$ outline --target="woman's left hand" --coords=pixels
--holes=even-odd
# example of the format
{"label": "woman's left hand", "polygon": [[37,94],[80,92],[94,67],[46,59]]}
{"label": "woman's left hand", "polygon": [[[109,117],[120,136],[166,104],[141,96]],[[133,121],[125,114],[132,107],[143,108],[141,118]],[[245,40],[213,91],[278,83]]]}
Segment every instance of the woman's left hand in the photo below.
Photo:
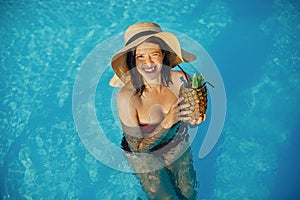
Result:
{"label": "woman's left hand", "polygon": [[187,104],[182,104],[180,103],[184,100],[183,99],[181,96],[179,99],[174,102],[169,111],[165,117],[161,124],[163,127],[167,129],[172,127],[175,124],[180,121],[189,121],[190,119],[191,118],[187,115],[193,111],[187,111],[184,109],[190,106],[190,104],[186,103]]}
{"label": "woman's left hand", "polygon": [[203,114],[203,117],[200,117],[197,121],[195,120],[189,123],[192,125],[198,125],[204,121],[206,120],[206,114]]}

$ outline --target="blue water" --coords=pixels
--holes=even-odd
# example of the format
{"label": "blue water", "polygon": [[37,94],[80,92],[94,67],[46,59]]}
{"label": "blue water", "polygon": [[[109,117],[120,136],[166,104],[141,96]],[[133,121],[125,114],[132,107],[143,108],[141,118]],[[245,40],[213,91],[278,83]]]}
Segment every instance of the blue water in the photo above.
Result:
{"label": "blue water", "polygon": [[[298,123],[300,107],[300,38],[300,2],[295,0],[251,1],[226,0],[198,1],[92,1],[26,1],[22,0],[16,1],[0,0],[0,97],[0,193],[2,199],[133,199],[139,197],[145,199],[145,195],[134,175],[109,168],[93,157],[80,140],[73,118],[72,103],[72,94],[76,76],[84,60],[95,47],[110,38],[122,32],[130,25],[138,21],[155,21],[163,27],[184,33],[202,45],[217,64],[226,88],[227,102],[227,115],[221,138],[211,153],[203,159],[198,159],[198,154],[208,122],[200,127],[196,138],[192,144],[195,165],[200,186],[197,190],[199,199],[300,199],[298,187],[300,183],[300,160],[298,154],[300,147],[299,127]],[[111,69],[107,68],[98,85],[95,104],[98,119],[103,126],[103,130],[113,134],[107,134],[108,139],[117,145],[120,139],[120,132],[114,128],[113,108],[109,102],[114,91],[106,84],[112,74]]]}

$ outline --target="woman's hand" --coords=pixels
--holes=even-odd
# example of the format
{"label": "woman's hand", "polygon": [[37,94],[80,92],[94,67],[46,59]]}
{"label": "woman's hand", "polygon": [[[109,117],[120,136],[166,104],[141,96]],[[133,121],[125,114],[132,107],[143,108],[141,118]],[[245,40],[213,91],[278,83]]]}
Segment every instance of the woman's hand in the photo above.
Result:
{"label": "woman's hand", "polygon": [[195,120],[189,123],[193,126],[196,126],[200,124],[201,123],[206,120],[206,114],[203,114],[203,117],[200,117],[197,121]]}
{"label": "woman's hand", "polygon": [[[173,103],[170,109],[166,115],[164,119],[161,123],[161,126],[166,129],[168,129],[172,127],[175,124],[180,121],[189,121],[190,119],[191,118],[187,115],[193,111],[188,110],[188,111],[183,110],[191,105],[187,103],[181,105],[182,100],[185,98],[181,97]],[[202,121],[198,122],[201,123],[201,122]]]}

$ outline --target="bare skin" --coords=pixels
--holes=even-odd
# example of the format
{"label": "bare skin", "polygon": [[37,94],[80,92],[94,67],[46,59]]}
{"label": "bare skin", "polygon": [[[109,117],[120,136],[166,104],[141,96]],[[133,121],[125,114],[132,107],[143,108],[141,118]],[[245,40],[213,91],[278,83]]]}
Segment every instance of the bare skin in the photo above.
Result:
{"label": "bare skin", "polygon": [[[171,70],[171,82],[167,88],[161,84],[161,75],[162,63],[164,56],[158,44],[144,42],[136,48],[136,59],[135,57],[137,71],[142,75],[146,88],[142,95],[137,94],[135,89],[130,81],[121,89],[117,96],[117,102],[119,114],[127,142],[133,152],[147,152],[162,138],[166,135],[166,130],[171,128],[175,124],[180,121],[189,121],[188,114],[192,111],[182,111],[191,105],[182,103],[183,98],[179,98],[179,93],[182,83],[179,77],[184,76],[183,72],[175,71]],[[196,176],[193,167],[191,163],[192,157],[190,150],[187,150],[181,158],[159,170],[152,170],[146,173],[136,173],[142,184],[150,199],[195,199],[195,195],[194,185]],[[163,160],[150,154],[151,159],[144,159],[142,163],[135,159],[134,154],[128,154],[128,159],[136,171],[143,170],[149,166],[160,165]],[[143,135],[140,128],[140,124],[159,124],[151,134]],[[176,149],[180,150],[184,142],[173,149],[169,156],[168,153],[161,155],[166,163],[176,157]],[[199,124],[207,117],[205,116],[197,121],[193,124]],[[179,188],[180,194],[176,192],[175,187]],[[171,173],[173,178],[169,178]]]}
{"label": "bare skin", "polygon": [[[163,55],[159,47],[159,45],[145,42],[137,47],[136,52],[136,65],[138,72],[142,75],[147,88],[144,92],[142,96],[135,95],[135,89],[130,81],[123,87],[117,96],[118,109],[120,118],[123,124],[130,127],[135,127],[142,123],[149,124],[160,123],[162,127],[167,129],[171,127],[179,121],[186,121],[190,119],[186,115],[191,111],[183,111],[181,110],[191,105],[187,104],[180,104],[183,99],[178,97],[181,84],[180,77],[185,75],[181,72],[177,71],[171,71],[171,77],[173,84],[170,84],[168,88],[163,86],[161,83],[161,74],[160,76],[162,65]],[[207,117],[205,116],[194,123],[200,124]]]}

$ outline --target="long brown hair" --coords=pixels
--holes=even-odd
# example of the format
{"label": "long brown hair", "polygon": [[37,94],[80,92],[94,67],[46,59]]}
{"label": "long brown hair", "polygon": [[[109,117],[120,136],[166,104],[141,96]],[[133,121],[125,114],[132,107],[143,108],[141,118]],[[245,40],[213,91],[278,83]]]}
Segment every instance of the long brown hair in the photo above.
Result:
{"label": "long brown hair", "polygon": [[[151,43],[159,45],[162,52],[164,56],[162,65],[161,74],[162,85],[168,87],[170,83],[173,83],[171,79],[171,74],[170,69],[171,71],[170,62],[170,53],[168,45],[161,39],[156,37],[151,37],[144,41],[150,43]],[[136,94],[138,94],[141,96],[146,88],[141,74],[137,71],[136,66],[135,58],[136,54],[136,49],[133,49],[127,53],[126,63],[128,67],[130,73],[131,79],[131,81],[136,91]]]}

